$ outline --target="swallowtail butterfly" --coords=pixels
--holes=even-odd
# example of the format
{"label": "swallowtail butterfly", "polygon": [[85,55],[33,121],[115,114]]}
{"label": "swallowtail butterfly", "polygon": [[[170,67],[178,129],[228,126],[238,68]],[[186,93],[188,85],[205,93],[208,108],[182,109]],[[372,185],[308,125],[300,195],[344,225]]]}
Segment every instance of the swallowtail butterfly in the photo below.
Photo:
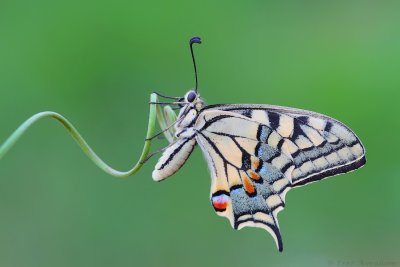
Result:
{"label": "swallowtail butterfly", "polygon": [[233,229],[240,229],[247,226],[264,228],[273,236],[279,251],[283,250],[283,245],[278,222],[277,215],[285,206],[285,195],[290,189],[305,185],[325,178],[358,169],[366,163],[365,150],[360,140],[351,129],[337,120],[315,112],[281,106],[250,104],[228,104],[206,105],[197,90],[197,72],[192,47],[193,43],[201,43],[200,37],[195,37],[190,40],[190,47],[195,70],[196,88],[187,92],[183,98],[174,98],[180,106],[179,114],[174,124],[175,132],[174,141],[165,149],[152,174],[154,181],[161,181],[177,172],[186,161],[197,144],[203,152],[211,173],[211,184],[210,201],[217,214],[228,218]]}

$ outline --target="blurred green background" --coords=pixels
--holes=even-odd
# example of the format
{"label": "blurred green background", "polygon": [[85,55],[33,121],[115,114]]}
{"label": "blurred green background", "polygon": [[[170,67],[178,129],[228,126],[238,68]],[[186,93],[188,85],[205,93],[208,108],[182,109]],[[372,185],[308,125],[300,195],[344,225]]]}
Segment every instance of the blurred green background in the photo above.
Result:
{"label": "blurred green background", "polygon": [[[360,170],[292,191],[287,196],[287,207],[279,216],[284,245],[283,253],[278,252],[270,235],[261,229],[232,230],[227,219],[216,216],[209,202],[210,179],[206,164],[198,148],[178,174],[161,183],[152,182],[151,171],[157,159],[153,158],[136,176],[123,181],[106,175],[87,159],[61,126],[52,120],[43,121],[33,127],[0,163],[0,266],[98,266],[338,266],[385,262],[400,266],[399,161],[399,134],[400,1],[152,1],[97,1],[1,0],[0,8],[0,143],[21,123],[33,113],[45,110],[57,111],[70,119],[98,154],[118,169],[129,169],[139,156],[146,130],[149,94],[154,90],[170,95],[182,95],[195,84],[188,45],[189,36],[200,35],[204,43],[196,47],[201,93],[208,103],[268,103],[307,109],[330,115],[349,125],[366,145],[368,164]],[[159,140],[154,148],[165,146],[166,140]]]}

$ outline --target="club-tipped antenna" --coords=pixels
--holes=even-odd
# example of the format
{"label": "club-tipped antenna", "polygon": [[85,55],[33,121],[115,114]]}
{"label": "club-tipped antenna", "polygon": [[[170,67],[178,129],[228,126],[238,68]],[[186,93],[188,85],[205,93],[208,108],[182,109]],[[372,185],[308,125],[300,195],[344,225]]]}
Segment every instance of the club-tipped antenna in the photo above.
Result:
{"label": "club-tipped antenna", "polygon": [[195,92],[197,92],[198,88],[198,84],[197,69],[194,55],[193,50],[193,44],[196,43],[201,44],[201,38],[196,36],[194,37],[192,37],[189,42],[191,53],[194,68],[195,76]]}

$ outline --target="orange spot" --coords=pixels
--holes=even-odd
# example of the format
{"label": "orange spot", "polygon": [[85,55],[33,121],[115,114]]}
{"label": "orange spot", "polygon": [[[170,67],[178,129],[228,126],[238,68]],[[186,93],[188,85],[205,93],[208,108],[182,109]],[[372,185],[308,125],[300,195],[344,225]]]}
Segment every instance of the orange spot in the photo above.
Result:
{"label": "orange spot", "polygon": [[254,180],[257,181],[261,179],[260,175],[259,175],[255,172],[251,170],[249,171],[248,172],[249,176]]}
{"label": "orange spot", "polygon": [[253,169],[257,169],[259,167],[260,163],[260,159],[256,158],[252,158],[252,165]]}
{"label": "orange spot", "polygon": [[255,193],[255,189],[251,181],[247,175],[243,175],[242,178],[244,187],[247,192],[247,193],[251,194]]}

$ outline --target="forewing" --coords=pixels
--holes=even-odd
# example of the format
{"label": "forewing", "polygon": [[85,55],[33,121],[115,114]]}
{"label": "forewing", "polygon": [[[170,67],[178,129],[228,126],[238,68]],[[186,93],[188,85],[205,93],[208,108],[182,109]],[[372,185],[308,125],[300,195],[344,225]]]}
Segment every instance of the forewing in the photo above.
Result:
{"label": "forewing", "polygon": [[365,150],[361,142],[354,132],[342,123],[330,117],[317,113],[304,110],[270,105],[218,105],[209,107],[207,111],[216,110],[237,113],[268,127],[274,132],[278,133],[284,141],[280,145],[280,150],[293,160],[295,167],[293,170],[291,178],[294,186],[299,186],[322,179],[327,177],[354,170],[364,165],[366,161],[365,156]]}

